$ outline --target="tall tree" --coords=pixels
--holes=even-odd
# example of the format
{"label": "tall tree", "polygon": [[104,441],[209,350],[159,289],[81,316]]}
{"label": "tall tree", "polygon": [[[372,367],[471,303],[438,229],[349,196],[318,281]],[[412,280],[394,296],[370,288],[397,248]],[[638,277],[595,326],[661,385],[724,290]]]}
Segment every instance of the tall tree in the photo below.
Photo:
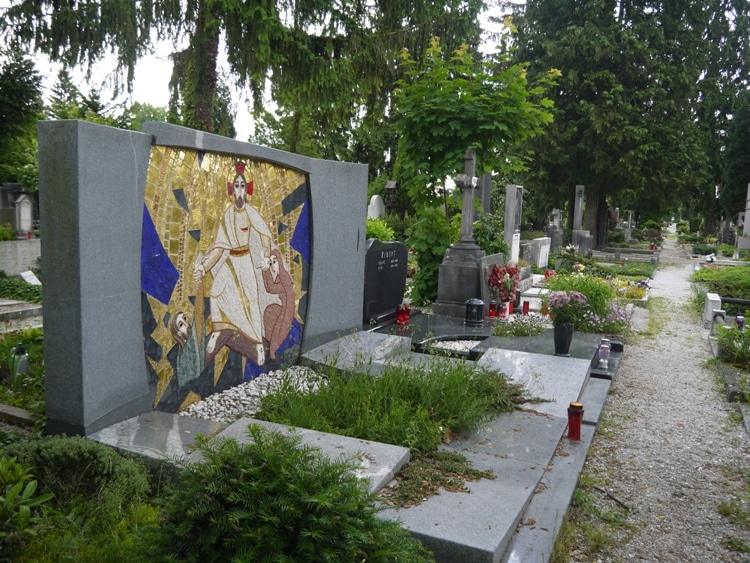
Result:
{"label": "tall tree", "polygon": [[585,185],[587,201],[586,226],[602,244],[606,206],[626,206],[640,211],[642,219],[656,218],[695,193],[703,193],[711,181],[708,157],[696,119],[697,85],[706,67],[705,34],[710,12],[702,2],[685,0],[677,2],[594,0],[528,0],[520,18],[519,59],[531,63],[530,73],[539,73],[552,66],[563,71],[559,89],[555,95],[555,122],[546,136],[530,142],[537,156],[533,169],[524,182],[548,210],[568,201],[570,227],[572,219],[572,200],[576,183]]}
{"label": "tall tree", "polygon": [[42,116],[41,78],[32,61],[17,51],[0,52],[0,182],[21,182],[27,190],[33,191],[37,187],[36,138],[36,123]]}
{"label": "tall tree", "polygon": [[15,137],[26,134],[30,127],[34,126],[41,115],[42,106],[41,91],[41,78],[32,60],[18,51],[0,52],[0,143],[11,140]]}
{"label": "tall tree", "polygon": [[723,188],[720,193],[720,200],[729,218],[734,217],[739,212],[745,210],[748,186],[750,182],[750,90],[746,90],[739,96],[735,107],[735,111],[728,130],[725,159],[724,180]]}
{"label": "tall tree", "polygon": [[327,132],[348,123],[352,116],[364,115],[363,102],[370,107],[390,88],[394,64],[394,50],[419,37],[445,31],[447,36],[467,35],[466,29],[473,29],[477,39],[476,15],[484,5],[481,0],[447,0],[443,5],[426,0],[402,3],[387,0],[343,2],[327,1],[313,2],[222,0],[119,0],[113,3],[96,0],[12,0],[2,24],[8,39],[70,65],[91,65],[112,50],[125,77],[124,85],[132,85],[137,60],[151,49],[153,38],[187,39],[187,47],[173,56],[179,76],[171,84],[186,107],[181,118],[183,123],[213,132],[213,106],[216,102],[219,44],[223,40],[233,86],[240,88],[249,87],[257,109],[261,108],[267,78],[271,78],[273,99],[283,108],[308,108],[314,112],[314,121]]}

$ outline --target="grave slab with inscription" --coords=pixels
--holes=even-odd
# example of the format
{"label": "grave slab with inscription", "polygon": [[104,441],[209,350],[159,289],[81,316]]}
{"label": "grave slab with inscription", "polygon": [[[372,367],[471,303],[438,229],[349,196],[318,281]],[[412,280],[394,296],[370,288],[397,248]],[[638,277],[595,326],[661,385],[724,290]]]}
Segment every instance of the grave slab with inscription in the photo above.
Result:
{"label": "grave slab with inscription", "polygon": [[363,323],[369,323],[373,320],[377,322],[395,313],[396,307],[402,303],[406,285],[407,259],[408,255],[407,250],[403,243],[396,241],[385,242],[377,239],[369,239],[365,260],[364,300]]}

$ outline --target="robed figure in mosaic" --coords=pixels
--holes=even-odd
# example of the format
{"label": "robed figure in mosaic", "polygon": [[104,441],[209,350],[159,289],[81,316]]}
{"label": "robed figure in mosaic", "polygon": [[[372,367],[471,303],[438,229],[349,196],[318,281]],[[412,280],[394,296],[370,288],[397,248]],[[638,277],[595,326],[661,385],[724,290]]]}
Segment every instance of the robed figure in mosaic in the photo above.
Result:
{"label": "robed figure in mosaic", "polygon": [[[253,182],[248,183],[245,177],[245,163],[237,162],[235,166],[236,174],[233,181],[227,183],[227,192],[232,202],[226,209],[217,230],[214,242],[205,254],[199,254],[196,259],[194,274],[196,282],[210,298],[210,314],[212,330],[206,345],[206,363],[210,361],[220,347],[225,344],[260,366],[266,361],[263,340],[265,332],[263,321],[265,309],[270,305],[282,306],[279,296],[266,290],[263,275],[269,271],[274,244],[271,232],[260,213],[248,202],[253,190]],[[209,291],[205,291],[207,273],[213,276]],[[282,258],[278,252],[274,255],[275,261]],[[291,318],[286,331],[291,327]]]}
{"label": "robed figure in mosaic", "polygon": [[307,300],[311,232],[309,218],[309,185],[304,173],[266,161],[238,158],[230,155],[154,146],[149,166],[143,221],[141,285],[145,352],[154,387],[154,408],[176,413],[197,401],[270,371],[298,361]]}

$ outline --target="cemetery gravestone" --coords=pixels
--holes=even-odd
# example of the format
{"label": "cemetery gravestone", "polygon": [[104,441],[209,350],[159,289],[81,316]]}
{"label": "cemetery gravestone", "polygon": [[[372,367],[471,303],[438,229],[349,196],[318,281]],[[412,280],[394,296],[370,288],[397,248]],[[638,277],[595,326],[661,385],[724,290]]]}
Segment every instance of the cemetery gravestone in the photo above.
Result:
{"label": "cemetery gravestone", "polygon": [[24,194],[17,198],[15,202],[16,210],[16,230],[24,234],[32,231],[32,211],[33,205],[28,195]]}
{"label": "cemetery gravestone", "polygon": [[585,197],[584,185],[576,185],[575,191],[574,208],[573,230],[581,230],[583,225],[583,218]]}
{"label": "cemetery gravestone", "polygon": [[[240,380],[279,363],[270,355],[276,326],[288,327],[288,277],[293,278],[295,314],[283,345],[304,352],[339,336],[342,331],[361,328],[364,279],[367,166],[317,160],[164,123],[145,123],[140,133],[73,120],[39,122],[40,211],[45,231],[42,244],[45,297],[45,336],[47,432],[86,435],[159,407],[180,409],[236,377]],[[220,270],[232,259],[249,273],[242,261],[261,249],[240,244],[249,231],[239,212],[230,228],[222,229],[242,195],[248,214],[260,215],[267,226],[256,223],[266,260],[258,262],[264,277],[245,275],[256,282],[241,286],[245,292],[258,292],[259,301],[238,297],[239,286]],[[263,350],[244,346],[213,312],[221,309],[220,300],[245,308],[264,328]],[[214,357],[200,365],[211,371],[195,385],[187,368],[201,352]],[[213,273],[201,296],[196,278],[204,281],[207,270]],[[192,344],[177,340],[186,324]],[[220,334],[213,345],[209,332]],[[306,260],[315,256],[314,269]],[[45,267],[45,255],[54,265]],[[253,314],[252,305],[263,307]]]}
{"label": "cemetery gravestone", "polygon": [[532,241],[532,245],[531,258],[530,262],[535,266],[539,268],[546,269],[549,261],[549,255],[551,244],[551,239],[548,237],[540,237],[542,238],[537,238]]}
{"label": "cemetery gravestone", "polygon": [[363,323],[367,324],[373,322],[377,324],[394,316],[396,307],[402,303],[406,285],[406,279],[408,252],[404,244],[397,241],[386,242],[371,238],[367,243],[367,250],[365,258],[364,295],[364,304]]}
{"label": "cemetery gravestone", "polygon": [[473,223],[474,193],[478,179],[474,175],[476,163],[476,151],[470,150],[465,152],[464,163],[465,173],[457,176],[454,183],[462,190],[462,206],[460,240],[446,250],[438,272],[438,297],[431,307],[434,313],[443,315],[465,317],[466,301],[475,298],[479,295],[482,276],[479,260],[485,253],[476,243],[473,234]]}
{"label": "cemetery gravestone", "polygon": [[368,206],[368,212],[367,214],[368,218],[381,218],[385,216],[385,212],[386,208],[385,204],[381,196],[375,193],[371,198],[370,202]]}

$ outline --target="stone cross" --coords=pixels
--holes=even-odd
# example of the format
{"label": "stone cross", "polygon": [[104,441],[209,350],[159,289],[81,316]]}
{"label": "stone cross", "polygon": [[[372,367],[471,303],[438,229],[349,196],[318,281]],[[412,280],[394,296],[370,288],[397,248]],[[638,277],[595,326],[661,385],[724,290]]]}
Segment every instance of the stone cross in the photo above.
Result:
{"label": "stone cross", "polygon": [[517,262],[519,258],[520,232],[523,197],[523,186],[511,184],[506,186],[505,216],[504,219],[504,239],[510,250],[509,262]]}
{"label": "stone cross", "polygon": [[473,234],[474,202],[474,191],[478,183],[478,179],[475,175],[476,159],[476,154],[474,150],[467,150],[464,158],[465,168],[465,173],[457,175],[455,179],[455,183],[462,191],[462,211],[461,226],[459,242],[464,243],[474,243],[475,241]]}
{"label": "stone cross", "polygon": [[750,215],[750,184],[749,182],[747,192],[746,201],[745,214],[745,218],[743,230],[743,234],[746,236],[750,235],[750,225],[747,223],[750,223],[747,219]]}
{"label": "stone cross", "polygon": [[583,216],[585,196],[584,195],[584,185],[576,185],[575,192],[574,207],[574,211],[573,230],[581,230],[583,223]]}
{"label": "stone cross", "polygon": [[554,208],[552,211],[552,223],[556,229],[562,229],[561,214],[560,209]]}

